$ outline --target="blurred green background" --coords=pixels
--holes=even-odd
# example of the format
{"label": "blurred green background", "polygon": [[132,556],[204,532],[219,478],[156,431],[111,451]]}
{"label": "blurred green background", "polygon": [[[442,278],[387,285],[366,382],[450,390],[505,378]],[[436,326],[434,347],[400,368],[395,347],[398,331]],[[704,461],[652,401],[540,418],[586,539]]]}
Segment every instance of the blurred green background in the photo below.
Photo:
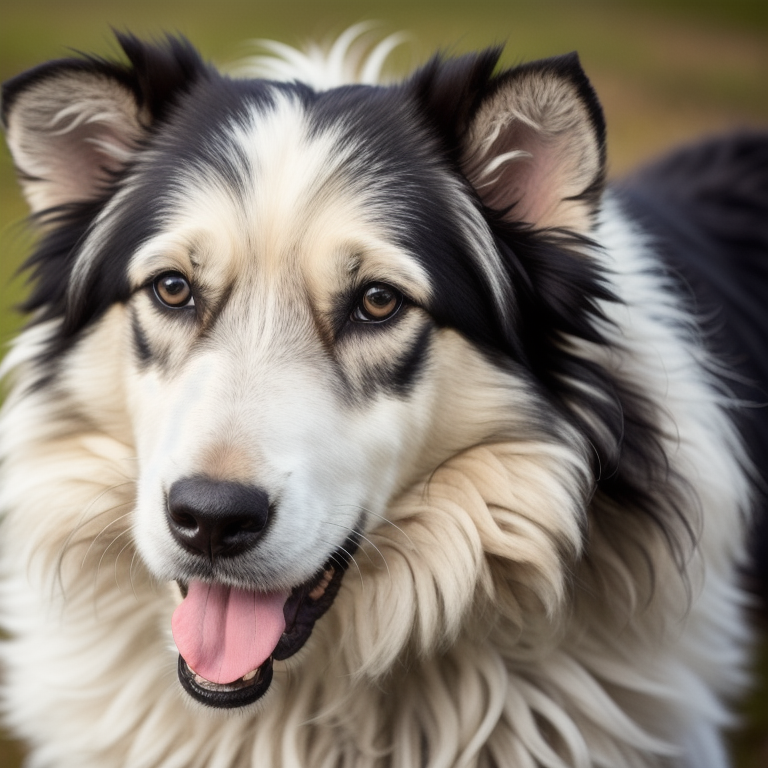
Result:
{"label": "blurred green background", "polygon": [[[185,33],[209,60],[226,65],[249,53],[249,39],[272,38],[294,45],[332,38],[351,24],[368,19],[380,21],[382,34],[403,30],[411,33],[411,41],[396,52],[391,65],[402,72],[423,61],[437,48],[457,53],[505,42],[505,64],[577,50],[603,102],[608,124],[610,173],[614,177],[668,147],[696,137],[743,126],[768,126],[768,0],[625,0],[582,2],[563,0],[443,0],[439,2],[396,0],[207,0],[1,0],[0,5],[0,76],[2,80],[45,60],[81,51],[109,55],[116,51],[110,28],[151,36],[167,31]],[[10,157],[4,148],[0,157],[0,341],[4,346],[21,322],[12,309],[24,292],[23,281],[14,275],[32,240],[23,225],[26,209],[17,189]],[[768,768],[768,651],[764,641],[756,664],[761,684],[742,705],[744,725],[733,735],[734,751],[738,768]],[[21,749],[0,737],[0,768],[19,766]]]}

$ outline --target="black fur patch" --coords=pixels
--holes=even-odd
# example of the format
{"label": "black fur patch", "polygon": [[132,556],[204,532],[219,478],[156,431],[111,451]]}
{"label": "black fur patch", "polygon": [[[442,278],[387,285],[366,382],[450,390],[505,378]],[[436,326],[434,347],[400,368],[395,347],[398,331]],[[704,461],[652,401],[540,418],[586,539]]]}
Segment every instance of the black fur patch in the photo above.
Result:
{"label": "black fur patch", "polygon": [[153,355],[149,342],[143,329],[134,311],[131,318],[133,345],[139,362],[144,366],[148,365],[152,361]]}
{"label": "black fur patch", "polygon": [[432,339],[433,329],[432,324],[426,324],[409,347],[405,349],[389,379],[389,385],[396,394],[403,396],[408,395],[417,381],[429,358],[429,350]]}

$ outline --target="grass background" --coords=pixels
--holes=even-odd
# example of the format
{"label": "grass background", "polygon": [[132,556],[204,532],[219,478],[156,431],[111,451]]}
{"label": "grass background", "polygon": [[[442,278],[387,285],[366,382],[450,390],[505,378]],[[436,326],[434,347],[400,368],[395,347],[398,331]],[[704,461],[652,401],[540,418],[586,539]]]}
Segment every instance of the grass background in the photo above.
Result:
{"label": "grass background", "polygon": [[[371,19],[380,21],[382,34],[402,30],[410,31],[413,41],[396,52],[392,65],[404,71],[426,59],[436,48],[457,53],[504,42],[506,64],[577,50],[602,100],[608,123],[610,174],[615,177],[667,147],[696,137],[743,126],[768,126],[768,1],[759,0],[625,0],[582,2],[571,0],[443,0],[439,2],[387,0],[162,0],[0,0],[0,80],[43,61],[81,51],[109,55],[116,52],[110,27],[152,37],[166,31],[184,33],[211,61],[228,64],[247,54],[251,38],[270,38],[301,46],[304,41],[331,38],[353,23]],[[21,323],[12,308],[24,294],[23,280],[14,276],[32,240],[22,223],[26,210],[17,188],[10,159],[4,147],[0,156],[0,343],[5,344]],[[768,645],[763,641],[756,665],[761,683],[742,705],[745,725],[733,736],[735,760],[739,768],[768,768]],[[0,768],[14,768],[20,764],[21,748],[0,736]]]}

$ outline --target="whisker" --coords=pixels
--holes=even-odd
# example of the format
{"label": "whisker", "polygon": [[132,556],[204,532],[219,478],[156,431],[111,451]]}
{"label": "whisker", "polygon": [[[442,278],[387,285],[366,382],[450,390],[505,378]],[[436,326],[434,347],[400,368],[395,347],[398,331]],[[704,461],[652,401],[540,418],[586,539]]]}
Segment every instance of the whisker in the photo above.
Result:
{"label": "whisker", "polygon": [[135,598],[138,603],[139,599],[135,586],[133,579],[133,570],[136,559],[138,553],[138,549],[134,549],[134,551],[129,568],[129,582]]}
{"label": "whisker", "polygon": [[56,568],[57,580],[63,589],[63,578],[62,574],[63,560],[70,547],[72,540],[83,527],[95,520],[99,517],[112,511],[127,503],[133,503],[133,500],[120,503],[107,508],[88,518],[89,511],[107,494],[129,485],[135,484],[132,480],[126,480],[125,482],[116,484],[106,488],[90,501],[83,510],[77,522],[67,536],[61,547],[61,551],[57,560]]}
{"label": "whisker", "polygon": [[[337,523],[327,521],[326,524],[333,525],[340,528],[345,529],[350,531],[350,534],[355,535],[369,543],[372,548],[378,553],[391,579],[391,574],[386,559],[381,551],[372,540],[360,532]],[[366,550],[364,550],[365,553],[373,567],[378,568]]]}
{"label": "whisker", "polygon": [[384,516],[373,511],[366,507],[361,505],[343,504],[338,504],[338,508],[350,507],[359,509],[372,516],[390,525],[403,535],[414,550],[418,549],[407,532],[395,523]]}
{"label": "whisker", "polygon": [[[346,554],[350,561],[354,564],[357,569],[360,579],[363,590],[365,589],[364,585],[363,574],[358,563],[353,554],[349,552],[342,547],[336,547]],[[331,542],[320,540],[325,544],[330,547],[332,546]],[[337,561],[340,567],[344,567],[341,562]],[[332,554],[332,559],[334,556]]]}
{"label": "whisker", "polygon": [[[104,527],[94,539],[87,535],[77,539],[78,534],[83,531],[91,524],[100,518],[128,505],[132,505],[134,501],[128,501],[109,507],[94,515],[87,520],[81,520],[79,524],[72,529],[60,549],[55,566],[55,578],[50,588],[54,590],[57,584],[63,593],[65,588],[64,583],[64,562],[68,554],[73,547],[80,544],[84,544],[90,540],[90,544],[81,563],[81,571],[95,541],[112,523]],[[131,512],[121,516],[118,520],[126,516]]]}
{"label": "whisker", "polygon": [[[111,521],[105,526],[102,529],[92,540],[85,554],[81,563],[81,569],[83,569],[88,556],[95,543],[111,526],[117,523],[130,515],[130,511],[122,515]],[[124,504],[113,507],[113,510],[126,505]]]}
{"label": "whisker", "polygon": [[98,582],[100,571],[104,558],[111,547],[119,538],[128,533],[130,529],[126,529],[115,536],[104,549],[98,563],[94,577],[94,599],[97,599],[98,593]]}
{"label": "whisker", "polygon": [[[360,532],[348,526],[330,521],[325,521],[325,525],[332,525],[350,533],[348,538],[355,536],[359,538],[355,543],[359,545],[359,539],[365,539],[366,541],[370,541]],[[373,561],[368,552],[363,552],[373,567],[378,567]],[[376,547],[371,542],[372,546]]]}
{"label": "whisker", "polygon": [[94,505],[96,504],[107,494],[129,485],[133,485],[136,483],[132,480],[128,479],[124,482],[112,485],[104,489],[91,500],[83,510],[79,520],[75,527],[75,530],[83,523],[85,518]]}
{"label": "whisker", "polygon": [[119,560],[124,551],[132,544],[130,537],[124,546],[123,546],[115,559],[114,565],[115,583],[118,589],[122,594],[122,589],[119,583],[118,572],[118,566]]}

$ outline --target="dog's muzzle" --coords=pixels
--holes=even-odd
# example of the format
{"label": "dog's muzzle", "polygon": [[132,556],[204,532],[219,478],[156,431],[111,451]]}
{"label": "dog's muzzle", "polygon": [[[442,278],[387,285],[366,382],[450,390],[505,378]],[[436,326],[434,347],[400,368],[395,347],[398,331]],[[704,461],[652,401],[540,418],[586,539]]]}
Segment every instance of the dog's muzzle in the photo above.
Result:
{"label": "dog's muzzle", "polygon": [[[230,586],[215,579],[178,581],[184,598],[174,614],[172,621],[173,636],[179,651],[178,675],[182,686],[193,698],[206,705],[219,708],[241,707],[257,701],[269,688],[273,674],[273,661],[287,659],[303,647],[310,635],[315,623],[331,606],[340,588],[343,576],[356,549],[359,533],[354,532],[340,548],[331,553],[323,568],[311,579],[287,591],[264,592],[259,590]],[[205,562],[207,572],[213,572],[215,561],[243,554],[254,546],[269,522],[271,511],[267,494],[260,488],[230,481],[220,481],[197,477],[180,480],[173,484],[168,495],[167,518],[172,535],[185,550]]]}

